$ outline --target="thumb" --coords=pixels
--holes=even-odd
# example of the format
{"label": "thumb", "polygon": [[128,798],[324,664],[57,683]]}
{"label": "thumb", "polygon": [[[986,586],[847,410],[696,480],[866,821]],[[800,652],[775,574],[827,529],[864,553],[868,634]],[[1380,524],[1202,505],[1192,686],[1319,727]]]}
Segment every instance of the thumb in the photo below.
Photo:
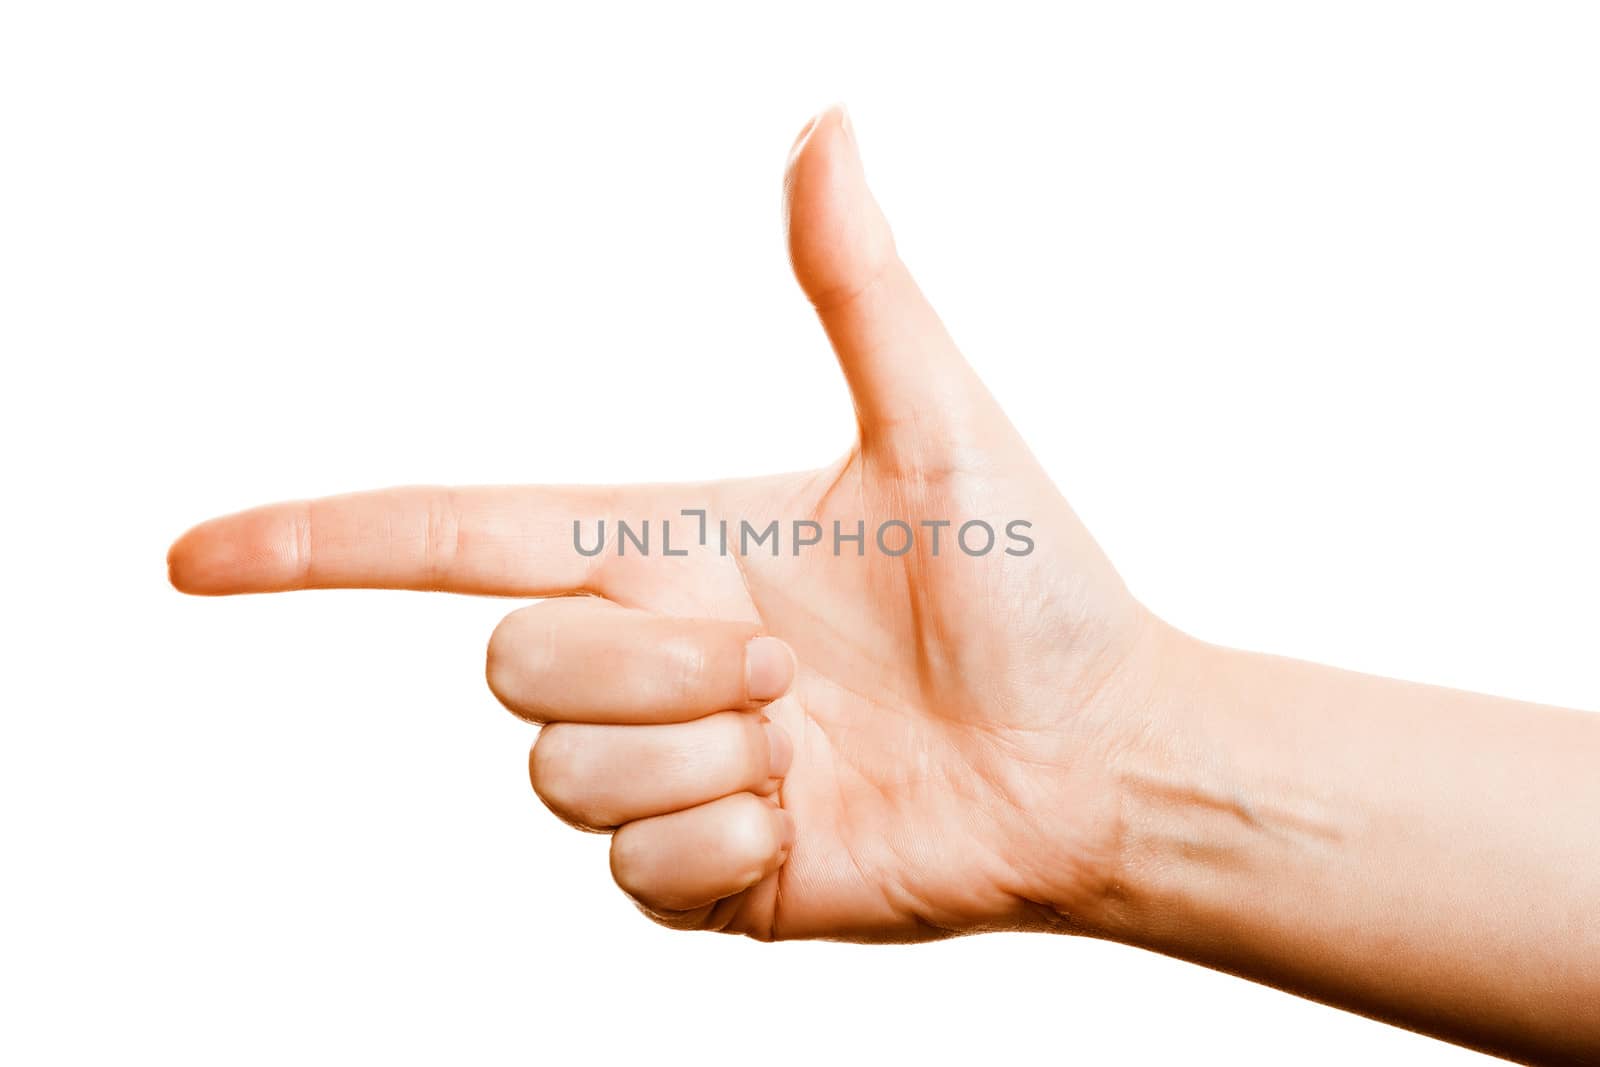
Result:
{"label": "thumb", "polygon": [[815,308],[835,351],[853,395],[864,451],[901,465],[918,466],[941,448],[974,443],[990,422],[1004,421],[897,254],[890,228],[866,183],[853,131],[844,108],[835,106],[819,115],[802,131],[792,151],[785,180],[788,247],[796,278]]}

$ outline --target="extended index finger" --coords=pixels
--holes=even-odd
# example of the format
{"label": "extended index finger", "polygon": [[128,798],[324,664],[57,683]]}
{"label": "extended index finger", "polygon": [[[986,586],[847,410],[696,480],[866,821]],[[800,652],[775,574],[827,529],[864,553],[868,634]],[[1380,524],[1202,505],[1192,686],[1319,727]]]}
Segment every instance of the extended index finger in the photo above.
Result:
{"label": "extended index finger", "polygon": [[573,548],[572,521],[614,513],[621,497],[637,490],[608,487],[557,486],[553,487],[406,487],[270,505],[203,522],[180,537],[168,552],[169,579],[180,591],[207,596],[320,588],[384,588],[518,596],[548,596],[589,590],[602,556],[586,557]]}

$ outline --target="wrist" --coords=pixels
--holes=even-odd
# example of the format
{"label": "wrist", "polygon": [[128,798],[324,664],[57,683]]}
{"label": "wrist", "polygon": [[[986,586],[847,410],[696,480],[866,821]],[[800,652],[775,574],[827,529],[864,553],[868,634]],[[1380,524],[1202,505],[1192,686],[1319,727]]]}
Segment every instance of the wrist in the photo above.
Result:
{"label": "wrist", "polygon": [[1115,843],[1091,923],[1096,936],[1189,956],[1230,928],[1241,907],[1263,908],[1277,883],[1273,873],[1288,855],[1327,847],[1342,835],[1337,792],[1315,776],[1298,741],[1293,700],[1284,696],[1286,660],[1210,645],[1156,620],[1139,655],[1143,685],[1139,698],[1124,703],[1107,768],[1116,803]]}
{"label": "wrist", "polygon": [[[1586,992],[1596,986],[1592,970],[1571,967],[1571,944],[1594,944],[1595,934],[1568,917],[1587,913],[1594,885],[1578,877],[1547,879],[1531,894],[1519,872],[1593,870],[1588,839],[1551,828],[1549,813],[1580,810],[1593,790],[1594,723],[1587,716],[1207,645],[1160,627],[1149,701],[1137,707],[1109,768],[1117,799],[1117,845],[1088,932],[1189,960],[1500,1054],[1591,1047],[1600,1021],[1573,1013],[1569,1002],[1594,1002],[1593,996],[1551,997],[1546,982]],[[1540,774],[1518,778],[1514,762],[1534,752]]]}
{"label": "wrist", "polygon": [[1191,638],[1140,608],[1137,622],[1119,645],[1114,667],[1090,680],[1086,694],[1068,698],[1069,711],[1048,772],[1054,783],[1048,804],[1034,811],[1030,833],[1036,843],[1018,852],[1051,857],[1042,874],[1043,925],[1054,930],[1140,944],[1147,916],[1160,911],[1159,900],[1170,891],[1160,874],[1172,859],[1165,855],[1190,803],[1201,802],[1197,786],[1183,784],[1195,774],[1191,766],[1193,721],[1204,718],[1213,699],[1200,691],[1216,671],[1211,665],[1215,649]]}

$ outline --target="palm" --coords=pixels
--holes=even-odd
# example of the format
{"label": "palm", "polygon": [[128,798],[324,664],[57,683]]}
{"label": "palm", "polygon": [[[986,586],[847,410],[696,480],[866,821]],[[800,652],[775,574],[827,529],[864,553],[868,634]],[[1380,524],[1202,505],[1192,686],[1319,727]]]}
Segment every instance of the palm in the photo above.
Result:
{"label": "palm", "polygon": [[[661,613],[754,621],[795,649],[801,668],[792,692],[768,709],[797,742],[797,758],[782,788],[782,804],[799,822],[799,845],[781,870],[693,922],[763,936],[922,939],[977,925],[1005,925],[1038,893],[991,861],[1010,841],[1038,837],[1026,823],[1033,818],[1076,822],[1075,845],[1055,870],[1079,868],[1105,844],[1088,781],[1008,772],[1020,755],[1039,766],[1059,766],[1065,727],[1117,635],[1106,622],[1129,603],[1117,581],[1026,453],[1005,438],[981,462],[1004,467],[1002,478],[945,470],[912,478],[882,471],[858,448],[830,468],[802,474],[665,491],[662,500],[707,507],[710,528],[725,520],[736,538],[740,519],[781,515],[851,531],[863,519],[870,544],[860,556],[850,544],[836,555],[827,541],[797,556],[790,551],[718,554],[714,544],[681,560],[610,555],[593,578],[626,605]],[[951,516],[985,519],[1001,531],[1010,518],[1025,517],[1042,547],[1026,556],[1006,556],[1002,541],[981,557],[960,550],[955,525],[942,529],[937,555],[925,527],[904,556],[884,555],[870,541],[879,523],[895,517],[910,524]],[[1068,648],[1060,635],[1077,633],[1081,639]]]}
{"label": "palm", "polygon": [[[793,854],[773,873],[680,919],[765,937],[915,938],[1022,923],[1032,900],[1068,901],[1091,888],[1114,826],[1102,803],[1107,715],[1097,698],[1132,645],[1142,613],[960,355],[896,255],[887,227],[866,189],[848,126],[830,113],[797,144],[787,183],[791,258],[839,357],[856,404],[861,436],[843,461],[817,472],[699,486],[394,491],[263,509],[198,527],[172,549],[173,581],[191,592],[224,593],[332,586],[410,588],[541,597],[586,592],[662,617],[741,620],[787,642],[799,662],[793,685],[768,711],[794,741],[795,754],[779,798],[797,827]],[[803,554],[694,549],[684,556],[573,552],[572,519],[605,514],[638,520],[677,516],[681,508],[705,508],[708,520],[815,521],[825,531],[864,523],[868,543],[861,555],[822,544]],[[1022,519],[1036,546],[1029,555],[967,554],[956,543],[956,526],[977,518],[999,531]],[[879,552],[872,532],[891,519],[918,531],[905,555]],[[1021,866],[1012,859],[1040,841],[1057,851]],[[937,552],[922,522],[949,520]]]}

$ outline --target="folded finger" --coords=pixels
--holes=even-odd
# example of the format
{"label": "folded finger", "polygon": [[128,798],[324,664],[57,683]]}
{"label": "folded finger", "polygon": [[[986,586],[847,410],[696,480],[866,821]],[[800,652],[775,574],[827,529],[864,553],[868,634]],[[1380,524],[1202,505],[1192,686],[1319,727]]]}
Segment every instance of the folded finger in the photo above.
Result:
{"label": "folded finger", "polygon": [[490,641],[485,672],[491,689],[510,711],[535,722],[562,721],[604,723],[682,722],[723,710],[749,707],[778,698],[788,689],[794,673],[793,657],[781,640],[761,635],[758,624],[714,619],[686,619],[623,608],[594,596],[550,600],[514,612],[499,624]]}
{"label": "folded finger", "polygon": [[680,724],[629,726],[557,723],[545,727],[530,754],[530,777],[534,790],[550,809],[566,821],[584,829],[605,829],[644,818],[685,809],[740,792],[770,793],[777,789],[792,760],[793,746],[784,730],[761,713],[729,711]]}
{"label": "folded finger", "polygon": [[614,834],[611,850],[611,872],[620,887],[648,910],[661,914],[688,912],[743,891],[775,872],[787,857],[794,840],[794,823],[787,813],[766,800],[748,793],[740,793],[683,811],[627,823]]}

